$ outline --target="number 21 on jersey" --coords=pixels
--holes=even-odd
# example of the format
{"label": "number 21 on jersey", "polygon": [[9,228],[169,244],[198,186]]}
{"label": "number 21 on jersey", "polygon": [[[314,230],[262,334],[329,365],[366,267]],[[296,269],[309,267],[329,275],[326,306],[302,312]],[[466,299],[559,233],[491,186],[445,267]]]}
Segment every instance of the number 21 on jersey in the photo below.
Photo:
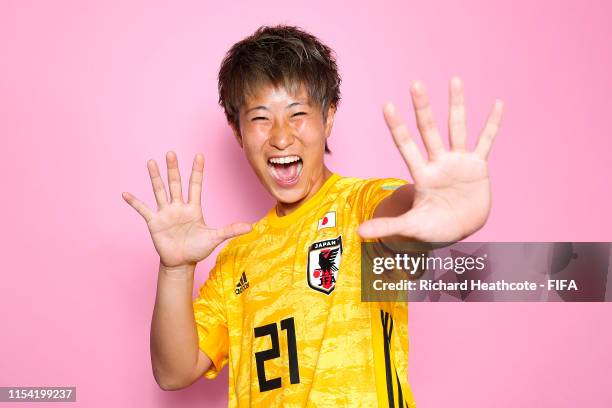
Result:
{"label": "number 21 on jersey", "polygon": [[[256,338],[270,335],[272,347],[269,349],[255,353],[256,366],[260,392],[270,391],[282,387],[282,379],[278,377],[270,379],[266,379],[265,368],[265,361],[275,359],[281,357],[281,352],[279,344],[279,333],[277,323],[272,323],[254,328],[254,334]],[[287,348],[286,352],[288,355],[290,379],[290,384],[296,384],[300,383],[294,319],[295,318],[291,317],[280,321],[280,325],[281,331],[286,331],[287,341]]]}

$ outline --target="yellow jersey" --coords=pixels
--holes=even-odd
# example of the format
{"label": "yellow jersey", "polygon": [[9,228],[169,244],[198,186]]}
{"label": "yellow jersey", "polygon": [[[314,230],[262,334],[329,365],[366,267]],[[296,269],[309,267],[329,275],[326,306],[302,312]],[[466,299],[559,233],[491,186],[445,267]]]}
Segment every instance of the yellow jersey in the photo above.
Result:
{"label": "yellow jersey", "polygon": [[415,407],[408,381],[408,359],[407,302],[361,302],[361,238],[356,231],[361,222],[372,217],[375,207],[396,188],[407,182],[400,179],[365,179],[342,177],[334,172],[312,197],[292,213],[279,218],[274,208],[263,218],[254,224],[252,232],[232,239],[220,252],[207,280],[199,289],[199,295],[193,304],[200,348],[214,363],[203,375],[207,378],[215,378],[224,365],[229,364],[229,407],[339,407]]}

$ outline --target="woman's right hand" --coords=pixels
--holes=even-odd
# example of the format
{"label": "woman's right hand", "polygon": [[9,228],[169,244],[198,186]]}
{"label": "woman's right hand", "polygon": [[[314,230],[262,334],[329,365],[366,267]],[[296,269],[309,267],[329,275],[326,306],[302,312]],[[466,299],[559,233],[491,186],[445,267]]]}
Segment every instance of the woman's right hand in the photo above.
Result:
{"label": "woman's right hand", "polygon": [[176,154],[171,151],[166,154],[168,174],[168,181],[171,199],[169,202],[164,184],[155,160],[148,160],[147,165],[159,211],[154,212],[143,203],[131,194],[127,192],[122,193],[123,199],[145,219],[155,247],[160,257],[161,264],[166,267],[173,267],[196,263],[208,257],[215,248],[226,239],[250,232],[253,227],[247,223],[235,223],[222,228],[212,228],[206,225],[203,217],[201,205],[201,196],[204,160],[203,155],[198,153],[195,157],[189,182],[188,201],[183,202],[181,181]]}

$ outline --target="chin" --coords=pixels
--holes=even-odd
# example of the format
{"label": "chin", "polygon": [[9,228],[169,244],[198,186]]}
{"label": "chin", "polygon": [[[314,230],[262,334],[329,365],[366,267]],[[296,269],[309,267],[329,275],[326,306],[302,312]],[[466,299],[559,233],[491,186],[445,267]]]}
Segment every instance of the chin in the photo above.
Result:
{"label": "chin", "polygon": [[271,189],[270,190],[275,199],[280,202],[286,204],[292,204],[298,202],[303,199],[306,195],[303,186],[297,185],[289,189],[279,187],[275,185],[274,181],[270,181],[271,185]]}

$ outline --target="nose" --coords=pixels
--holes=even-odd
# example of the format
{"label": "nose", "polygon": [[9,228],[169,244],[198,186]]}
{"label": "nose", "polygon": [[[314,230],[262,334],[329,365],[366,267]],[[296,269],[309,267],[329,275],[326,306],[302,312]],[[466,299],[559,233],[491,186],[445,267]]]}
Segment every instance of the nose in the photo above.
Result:
{"label": "nose", "polygon": [[292,128],[287,124],[276,122],[272,127],[270,136],[269,141],[270,144],[280,150],[284,150],[288,147],[292,145],[295,139]]}

